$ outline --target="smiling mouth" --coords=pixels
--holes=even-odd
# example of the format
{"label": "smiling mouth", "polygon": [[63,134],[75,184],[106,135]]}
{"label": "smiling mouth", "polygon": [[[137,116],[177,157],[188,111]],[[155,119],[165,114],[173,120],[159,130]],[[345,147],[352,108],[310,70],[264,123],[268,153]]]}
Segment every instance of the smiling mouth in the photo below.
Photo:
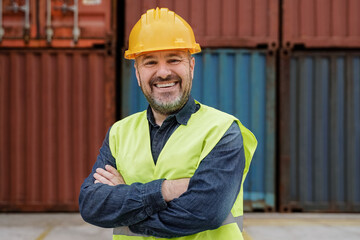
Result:
{"label": "smiling mouth", "polygon": [[166,88],[171,87],[176,85],[176,82],[172,82],[170,83],[159,83],[154,85],[158,88]]}

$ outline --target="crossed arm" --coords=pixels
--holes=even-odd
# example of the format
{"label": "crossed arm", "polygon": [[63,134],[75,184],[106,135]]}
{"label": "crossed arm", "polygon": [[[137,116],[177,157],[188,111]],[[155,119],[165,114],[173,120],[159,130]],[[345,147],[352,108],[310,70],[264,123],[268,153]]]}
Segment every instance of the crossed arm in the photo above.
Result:
{"label": "crossed arm", "polygon": [[111,228],[122,226],[129,226],[130,230],[136,233],[141,234],[167,238],[183,236],[219,227],[230,212],[240,189],[245,160],[241,134],[239,128],[235,122],[229,129],[208,156],[204,158],[191,179],[185,179],[171,180],[159,179],[146,183],[135,183],[127,185],[115,168],[115,160],[112,156],[106,138],[92,172],[82,185],[79,198],[80,212],[85,221],[98,226]]}
{"label": "crossed arm", "polygon": [[[189,184],[190,178],[182,178],[184,179],[170,180],[164,180],[161,187],[161,192],[163,197],[166,202],[169,202],[179,197],[187,190]],[[113,167],[109,165],[105,165],[105,169],[99,168],[96,169],[96,173],[93,174],[95,180],[94,183],[99,183],[106,184],[110,186],[115,186],[121,184],[126,184],[123,178],[119,172]]]}

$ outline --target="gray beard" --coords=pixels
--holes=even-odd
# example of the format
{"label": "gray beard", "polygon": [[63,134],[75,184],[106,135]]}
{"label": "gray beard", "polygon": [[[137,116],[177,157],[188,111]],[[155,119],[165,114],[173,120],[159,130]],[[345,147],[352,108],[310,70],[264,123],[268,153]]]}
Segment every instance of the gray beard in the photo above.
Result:
{"label": "gray beard", "polygon": [[170,103],[163,103],[158,101],[150,96],[144,95],[149,103],[149,104],[153,110],[163,115],[169,115],[173,114],[177,112],[185,105],[188,100],[190,93],[185,93],[181,96],[180,96],[172,102]]}
{"label": "gray beard", "polygon": [[[169,103],[163,103],[146,94],[145,93],[143,89],[141,79],[138,80],[140,80],[140,87],[151,108],[155,111],[163,115],[169,115],[173,114],[177,112],[185,105],[189,98],[192,87],[192,82],[190,82],[190,87],[188,91],[184,91],[182,95],[176,98],[173,102]],[[179,76],[180,82],[180,84],[182,84],[182,80]],[[190,80],[191,76],[189,73],[189,78]],[[140,74],[138,71],[139,78],[140,78]]]}

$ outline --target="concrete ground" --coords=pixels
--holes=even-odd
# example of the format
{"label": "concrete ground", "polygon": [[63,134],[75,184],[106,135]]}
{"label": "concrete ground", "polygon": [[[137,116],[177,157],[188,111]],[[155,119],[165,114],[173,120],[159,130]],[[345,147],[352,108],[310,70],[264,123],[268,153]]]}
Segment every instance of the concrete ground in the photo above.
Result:
{"label": "concrete ground", "polygon": [[325,214],[291,213],[285,214],[273,213],[269,214],[265,213],[247,213],[244,217],[244,236],[246,240],[340,240],[360,240],[360,214]]}
{"label": "concrete ground", "polygon": [[[329,240],[337,239],[352,240],[360,240],[360,214],[305,214],[301,213],[291,214],[265,213],[246,213],[244,223],[244,236],[246,240],[320,240],[324,239]],[[112,230],[97,228],[86,223],[81,219],[80,215],[75,213],[69,214],[46,214],[0,214],[0,240],[43,240],[74,239],[79,240],[112,239]]]}

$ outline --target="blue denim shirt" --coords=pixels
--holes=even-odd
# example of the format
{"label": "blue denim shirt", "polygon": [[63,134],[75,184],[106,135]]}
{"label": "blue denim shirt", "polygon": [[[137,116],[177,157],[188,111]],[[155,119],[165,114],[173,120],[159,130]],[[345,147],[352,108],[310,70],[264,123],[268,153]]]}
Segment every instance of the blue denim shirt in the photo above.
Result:
{"label": "blue denim shirt", "polygon": [[[161,186],[164,179],[155,180],[145,184],[137,183],[126,185],[109,186],[101,183],[94,184],[93,174],[98,167],[103,168],[107,164],[116,168],[116,162],[109,149],[109,131],[107,134],[91,173],[85,180],[81,187],[79,199],[80,212],[85,221],[100,227],[112,228],[122,226],[129,226],[131,231],[141,234],[167,238],[184,236],[219,227],[228,215],[235,201],[240,189],[245,163],[242,136],[238,125],[234,122],[214,148],[202,161],[189,183],[188,190],[178,198],[166,204],[161,193]],[[199,109],[199,105],[196,104],[191,96],[185,106],[177,113],[168,117],[160,127],[156,125],[150,107],[147,114],[150,128],[152,154],[155,162],[167,140],[178,126],[182,124],[186,125],[191,115]]]}

